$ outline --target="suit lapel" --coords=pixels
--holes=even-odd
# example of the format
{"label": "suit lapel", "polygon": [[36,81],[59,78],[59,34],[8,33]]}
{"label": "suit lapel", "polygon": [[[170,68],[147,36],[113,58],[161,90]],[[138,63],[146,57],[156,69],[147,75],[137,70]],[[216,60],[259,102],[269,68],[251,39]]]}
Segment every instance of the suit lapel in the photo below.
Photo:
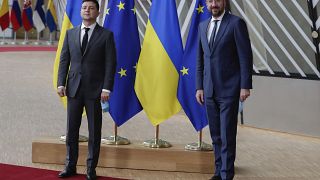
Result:
{"label": "suit lapel", "polygon": [[99,36],[98,37],[99,31],[100,31],[102,27],[100,25],[96,24],[95,29],[94,29],[87,45],[85,51],[83,55],[85,55],[88,50],[89,52],[90,47],[94,46],[93,45],[97,40]]}
{"label": "suit lapel", "polygon": [[76,33],[74,33],[74,37],[73,38],[75,42],[74,42],[76,50],[77,49],[81,54],[81,40],[80,42],[81,34],[81,26],[77,26],[75,29]]}
{"label": "suit lapel", "polygon": [[209,26],[208,28],[211,18],[210,18],[206,20],[205,21],[202,29],[202,33],[201,33],[203,37],[201,38],[205,39],[204,43],[205,41],[205,47],[203,48],[207,48],[207,51],[210,51],[209,44],[207,37],[207,35],[208,31],[207,33]]}
{"label": "suit lapel", "polygon": [[221,22],[218,32],[216,36],[212,50],[213,53],[215,49],[216,49],[217,45],[221,39],[225,31],[227,26],[228,26],[229,22],[229,14],[230,13],[226,12]]}

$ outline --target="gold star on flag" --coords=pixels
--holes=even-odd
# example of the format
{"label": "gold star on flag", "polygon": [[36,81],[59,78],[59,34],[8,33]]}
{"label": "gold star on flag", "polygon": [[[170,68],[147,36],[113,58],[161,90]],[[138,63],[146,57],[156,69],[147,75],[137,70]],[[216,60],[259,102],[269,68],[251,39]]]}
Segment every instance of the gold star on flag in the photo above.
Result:
{"label": "gold star on flag", "polygon": [[134,9],[131,9],[135,15],[136,13],[136,8],[132,8]]}
{"label": "gold star on flag", "polygon": [[124,7],[125,3],[122,3],[120,0],[120,4],[116,6],[120,9],[119,10],[120,12],[123,8],[124,11],[125,8]]}
{"label": "gold star on flag", "polygon": [[198,14],[203,13],[204,13],[203,8],[204,10],[204,6],[201,6],[199,3],[199,7],[195,9],[198,11]]}
{"label": "gold star on flag", "polygon": [[106,14],[109,15],[110,8],[107,8],[106,10]]}
{"label": "gold star on flag", "polygon": [[188,76],[188,70],[190,69],[188,69],[183,66],[183,69],[179,71],[183,74],[181,75],[186,75],[187,74]]}
{"label": "gold star on flag", "polygon": [[120,77],[127,76],[126,73],[127,70],[126,70],[122,68],[121,69],[118,73],[120,74]]}

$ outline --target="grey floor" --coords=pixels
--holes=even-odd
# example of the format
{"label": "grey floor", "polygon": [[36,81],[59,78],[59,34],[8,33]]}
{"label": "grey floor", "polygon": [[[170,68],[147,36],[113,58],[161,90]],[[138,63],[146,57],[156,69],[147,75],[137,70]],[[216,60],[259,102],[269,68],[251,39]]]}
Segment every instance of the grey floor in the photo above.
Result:
{"label": "grey floor", "polygon": [[[31,163],[31,147],[32,139],[43,136],[59,136],[65,133],[66,121],[66,112],[53,88],[52,75],[55,52],[0,52],[0,59],[0,163],[4,163],[39,167],[43,168],[61,170],[62,166],[38,164]],[[255,179],[259,180],[272,179],[288,180],[293,179],[308,179],[313,180],[320,179],[320,139],[310,138],[240,126],[238,136],[238,144],[236,166],[236,179]],[[171,142],[183,144],[196,141],[198,137],[192,126],[183,113],[179,113],[160,125],[160,137]],[[97,171],[99,175],[136,179],[208,179],[211,175],[207,174],[150,171],[102,168]],[[119,128],[119,134],[134,140],[145,140],[154,137],[154,128],[143,113],[141,113]],[[109,116],[104,114],[102,135],[106,136],[112,134],[113,128],[113,123]],[[81,129],[81,134],[87,135],[87,122],[84,118]],[[204,128],[204,141],[210,142],[208,128]],[[79,167],[80,171],[84,171],[84,167]]]}

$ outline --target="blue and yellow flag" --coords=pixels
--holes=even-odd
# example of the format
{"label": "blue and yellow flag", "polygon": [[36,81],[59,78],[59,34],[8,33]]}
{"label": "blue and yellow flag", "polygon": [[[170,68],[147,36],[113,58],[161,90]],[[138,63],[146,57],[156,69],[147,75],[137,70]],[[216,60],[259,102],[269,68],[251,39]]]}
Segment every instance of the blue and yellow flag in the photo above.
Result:
{"label": "blue and yellow flag", "polygon": [[143,44],[137,67],[137,72],[135,86],[135,90],[145,112],[153,125],[156,126],[181,110],[181,106],[177,98],[177,90],[179,75],[177,70],[179,66],[183,53],[183,49],[180,32],[179,21],[178,21],[176,5],[174,0],[153,0],[147,25]]}
{"label": "blue and yellow flag", "polygon": [[[51,0],[49,0],[47,10],[46,17],[47,25],[50,31],[51,32],[55,31],[57,28],[57,17],[56,12],[53,1]],[[78,13],[80,14],[80,10]],[[68,3],[71,1],[66,2]],[[80,4],[81,6],[81,3]]]}
{"label": "blue and yellow flag", "polygon": [[117,125],[120,126],[132,117],[142,110],[142,108],[138,100],[134,90],[134,82],[136,74],[136,64],[138,60],[140,51],[140,42],[139,38],[137,21],[136,16],[136,11],[135,7],[134,0],[111,0],[108,5],[104,24],[105,28],[110,30],[114,33],[114,37],[116,46],[117,54],[117,68],[116,72],[113,92],[111,92],[109,101],[110,105],[109,113]]}
{"label": "blue and yellow flag", "polygon": [[[67,30],[81,24],[82,20],[80,14],[82,2],[82,0],[68,0],[67,3],[66,7],[66,11],[64,17],[60,34],[59,42],[54,64],[53,77],[53,84],[55,89],[57,89],[57,85],[58,71],[60,59],[61,51],[63,46],[64,38],[65,40],[65,35]],[[67,104],[66,97],[61,98],[61,99],[65,107],[66,107]]]}
{"label": "blue and yellow flag", "polygon": [[195,5],[195,9],[192,18],[192,20],[184,53],[180,68],[180,74],[178,90],[178,98],[186,114],[190,120],[195,129],[198,131],[205,127],[208,123],[206,116],[205,110],[204,106],[199,105],[196,100],[195,96],[196,90],[195,80],[196,70],[196,59],[198,47],[198,39],[199,41],[198,32],[198,26],[200,22],[210,17],[210,13],[208,12],[205,4],[205,0],[197,0]]}

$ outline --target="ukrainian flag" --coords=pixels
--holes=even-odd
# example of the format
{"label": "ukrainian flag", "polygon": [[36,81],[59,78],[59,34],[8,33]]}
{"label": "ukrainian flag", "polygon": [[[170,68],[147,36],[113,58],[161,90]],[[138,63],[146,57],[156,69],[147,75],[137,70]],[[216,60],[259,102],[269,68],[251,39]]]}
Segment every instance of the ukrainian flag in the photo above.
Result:
{"label": "ukrainian flag", "polygon": [[[58,47],[54,64],[53,77],[53,84],[55,89],[57,90],[57,84],[58,72],[60,57],[63,44],[65,37],[66,31],[69,29],[81,24],[82,20],[80,14],[82,2],[82,0],[68,0],[67,2],[65,15],[64,16],[59,40]],[[66,107],[67,104],[66,97],[61,98],[61,99],[65,107]]]}
{"label": "ukrainian flag", "polygon": [[137,70],[135,86],[135,90],[138,98],[145,112],[153,125],[156,126],[181,110],[181,106],[177,98],[177,90],[179,75],[177,71],[183,54],[183,49],[178,18],[177,15],[176,5],[174,0],[153,0],[148,21],[146,28],[145,36],[141,52],[137,66]]}

